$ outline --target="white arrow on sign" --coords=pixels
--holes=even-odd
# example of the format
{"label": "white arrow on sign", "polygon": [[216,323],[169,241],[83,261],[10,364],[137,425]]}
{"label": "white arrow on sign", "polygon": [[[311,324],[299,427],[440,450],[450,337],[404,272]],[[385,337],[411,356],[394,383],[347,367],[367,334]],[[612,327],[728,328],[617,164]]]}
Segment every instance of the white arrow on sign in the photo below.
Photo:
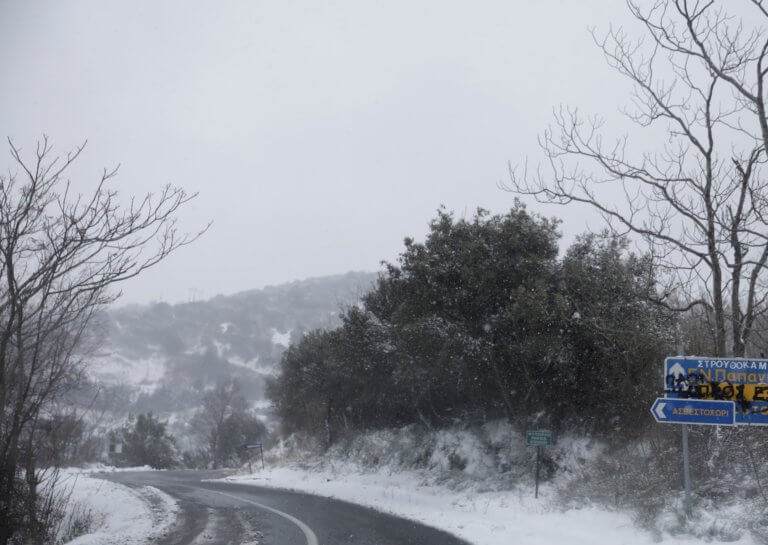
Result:
{"label": "white arrow on sign", "polygon": [[675,363],[669,370],[669,374],[673,375],[676,378],[680,376],[685,376],[686,374],[685,368],[680,365],[679,363]]}
{"label": "white arrow on sign", "polygon": [[659,419],[663,420],[667,418],[663,411],[664,407],[665,407],[666,403],[662,402],[660,402],[654,410]]}

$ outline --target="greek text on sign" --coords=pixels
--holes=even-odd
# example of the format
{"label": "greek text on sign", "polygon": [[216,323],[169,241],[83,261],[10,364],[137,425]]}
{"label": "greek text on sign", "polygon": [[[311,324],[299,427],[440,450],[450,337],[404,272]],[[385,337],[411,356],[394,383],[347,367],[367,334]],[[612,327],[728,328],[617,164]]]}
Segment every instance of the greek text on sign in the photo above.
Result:
{"label": "greek text on sign", "polygon": [[736,405],[736,424],[768,425],[768,359],[709,358],[703,357],[672,357],[666,359],[664,365],[664,387],[667,398],[684,398],[727,401],[734,401]]}
{"label": "greek text on sign", "polygon": [[552,445],[552,434],[551,430],[530,430],[526,432],[526,442],[527,446],[547,446]]}
{"label": "greek text on sign", "polygon": [[695,357],[688,358],[678,357],[671,357],[665,359],[665,387],[670,388],[670,380],[678,380],[680,376],[699,376],[709,382],[729,382],[735,384],[768,384],[768,360],[764,359],[703,358]]}
{"label": "greek text on sign", "polygon": [[731,401],[721,401],[679,398],[657,398],[650,411],[658,423],[683,424],[714,425],[731,426],[735,424],[735,403]]}

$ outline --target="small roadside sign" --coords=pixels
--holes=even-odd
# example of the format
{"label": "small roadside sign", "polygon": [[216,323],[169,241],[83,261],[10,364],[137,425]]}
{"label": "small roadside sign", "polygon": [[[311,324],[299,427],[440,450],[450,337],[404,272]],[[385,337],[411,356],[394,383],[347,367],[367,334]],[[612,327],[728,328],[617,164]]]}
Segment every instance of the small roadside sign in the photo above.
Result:
{"label": "small roadside sign", "polygon": [[538,430],[526,430],[526,445],[536,447],[535,489],[535,498],[538,498],[540,466],[541,447],[552,445],[552,430],[540,429]]}
{"label": "small roadside sign", "polygon": [[709,400],[682,398],[657,398],[651,408],[651,413],[658,423],[710,425],[731,426],[736,425],[736,407],[734,401]]}
{"label": "small roadside sign", "polygon": [[544,446],[551,446],[553,442],[552,441],[552,430],[540,429],[542,430],[528,430],[526,433],[526,445],[539,447]]}
{"label": "small roadside sign", "polygon": [[[263,443],[250,442],[252,443],[246,443],[242,445],[242,448],[249,452],[252,451],[258,450],[261,456],[262,468],[264,470],[264,464]],[[252,469],[251,460],[252,456],[250,453],[248,457],[249,472],[252,473]]]}

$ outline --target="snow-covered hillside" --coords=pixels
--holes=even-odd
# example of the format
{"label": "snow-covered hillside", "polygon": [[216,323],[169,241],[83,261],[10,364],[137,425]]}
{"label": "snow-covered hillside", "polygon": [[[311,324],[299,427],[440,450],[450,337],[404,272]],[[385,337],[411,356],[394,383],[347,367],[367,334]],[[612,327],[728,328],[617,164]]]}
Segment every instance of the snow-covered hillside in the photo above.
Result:
{"label": "snow-covered hillside", "polygon": [[[225,296],[217,296],[209,300],[172,305],[160,302],[144,306],[135,305],[113,309],[104,315],[99,325],[99,332],[105,341],[89,359],[88,372],[93,387],[82,395],[84,405],[94,403],[96,413],[107,416],[106,420],[115,422],[131,413],[152,412],[170,421],[171,429],[183,442],[188,415],[200,406],[202,396],[219,382],[237,379],[242,393],[264,420],[269,419],[269,404],[265,402],[266,381],[276,374],[280,357],[290,344],[309,330],[337,325],[339,311],[346,305],[354,304],[375,279],[374,273],[349,273],[341,275],[312,279]],[[90,392],[96,392],[95,403]]]}

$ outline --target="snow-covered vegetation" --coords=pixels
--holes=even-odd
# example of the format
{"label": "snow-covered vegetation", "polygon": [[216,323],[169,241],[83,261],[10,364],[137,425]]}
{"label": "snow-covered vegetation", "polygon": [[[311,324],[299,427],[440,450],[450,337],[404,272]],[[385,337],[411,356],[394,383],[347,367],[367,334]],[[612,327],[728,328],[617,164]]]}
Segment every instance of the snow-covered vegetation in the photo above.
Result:
{"label": "snow-covered vegetation", "polygon": [[557,223],[531,214],[519,204],[506,215],[491,215],[480,210],[472,219],[459,219],[441,210],[422,244],[409,239],[397,263],[388,265],[373,289],[341,315],[340,327],[310,332],[289,348],[282,358],[282,373],[269,389],[284,433],[312,441],[275,451],[288,458],[305,448],[327,463],[351,461],[356,467],[422,471],[424,479],[461,490],[467,487],[506,493],[530,486],[532,460],[522,445],[521,434],[530,429],[548,428],[560,438],[557,447],[543,450],[542,474],[549,483],[551,501],[565,510],[590,505],[625,513],[655,536],[684,534],[728,540],[753,532],[762,535],[767,505],[766,468],[754,458],[768,438],[761,430],[721,430],[703,427],[691,431],[692,465],[695,477],[694,516],[685,517],[680,502],[682,468],[679,429],[657,425],[648,411],[654,398],[662,394],[662,363],[682,338],[693,353],[713,353],[712,338],[706,335],[706,322],[698,312],[676,313],[651,302],[658,287],[651,260],[628,250],[624,240],[609,234],[580,237],[565,251],[559,253]]}
{"label": "snow-covered vegetation", "polygon": [[[683,517],[679,494],[658,495],[664,514],[656,518],[640,508],[634,509],[620,497],[632,493],[625,487],[642,486],[649,465],[642,465],[628,473],[607,475],[604,465],[617,462],[609,444],[580,436],[563,436],[546,453],[546,469],[538,500],[534,498],[534,471],[535,449],[525,447],[525,436],[505,421],[493,421],[477,427],[453,427],[431,431],[415,426],[364,433],[342,440],[327,450],[319,449],[315,439],[293,435],[283,440],[267,453],[267,469],[232,476],[225,480],[261,486],[287,488],[358,503],[441,528],[478,545],[507,545],[512,538],[521,545],[548,544],[564,541],[576,544],[610,543],[639,545],[655,543],[686,544],[716,540],[747,544],[764,542],[765,536],[754,522],[761,519],[762,507],[750,505],[744,498],[731,498],[717,505],[710,502],[699,505],[688,520]],[[626,463],[645,463],[638,444],[625,451],[634,455]],[[619,498],[613,497],[619,484]]]}
{"label": "snow-covered vegetation", "polygon": [[[57,542],[69,545],[137,545],[151,542],[166,534],[175,520],[178,507],[176,501],[166,494],[153,487],[130,488],[120,484],[89,476],[92,470],[66,469],[61,472],[60,488],[70,495],[64,517],[60,524]],[[101,466],[93,469],[100,471],[115,469]],[[146,470],[151,469],[146,467],[137,469]]]}

